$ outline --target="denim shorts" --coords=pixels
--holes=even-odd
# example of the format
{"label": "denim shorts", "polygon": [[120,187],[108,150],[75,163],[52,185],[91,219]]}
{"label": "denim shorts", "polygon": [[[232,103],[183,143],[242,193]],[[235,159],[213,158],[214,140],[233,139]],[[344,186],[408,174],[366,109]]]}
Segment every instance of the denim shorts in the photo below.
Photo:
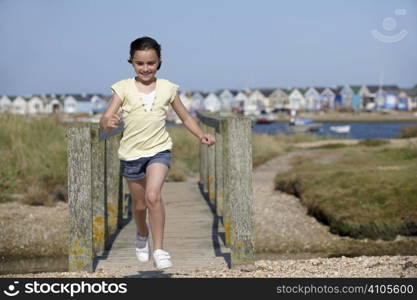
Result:
{"label": "denim shorts", "polygon": [[127,180],[132,181],[144,178],[146,175],[146,168],[151,164],[156,162],[165,164],[169,169],[171,166],[171,150],[165,150],[158,153],[151,157],[144,157],[137,159],[128,161],[120,160],[120,171],[122,175]]}

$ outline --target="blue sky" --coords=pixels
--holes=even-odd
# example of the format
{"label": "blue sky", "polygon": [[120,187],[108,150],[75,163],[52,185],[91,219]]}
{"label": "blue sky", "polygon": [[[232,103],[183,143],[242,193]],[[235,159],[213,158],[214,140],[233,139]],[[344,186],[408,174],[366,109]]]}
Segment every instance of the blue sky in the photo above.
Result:
{"label": "blue sky", "polygon": [[[261,87],[329,86],[347,84],[378,84],[381,79],[384,84],[397,84],[402,87],[410,87],[417,84],[417,0],[344,0],[218,1],[198,1],[178,0],[174,1],[92,0],[0,0],[0,94],[23,95],[38,93],[89,93],[97,92],[110,94],[109,85],[116,81],[135,75],[131,66],[127,63],[130,41],[145,35],[153,37],[161,44],[163,65],[157,76],[168,79],[180,85],[183,90],[213,91],[224,88],[239,89]],[[407,35],[396,43],[387,43],[377,39],[370,33],[376,29],[382,34],[395,37],[403,29]],[[402,9],[400,14],[396,14],[396,9]]]}

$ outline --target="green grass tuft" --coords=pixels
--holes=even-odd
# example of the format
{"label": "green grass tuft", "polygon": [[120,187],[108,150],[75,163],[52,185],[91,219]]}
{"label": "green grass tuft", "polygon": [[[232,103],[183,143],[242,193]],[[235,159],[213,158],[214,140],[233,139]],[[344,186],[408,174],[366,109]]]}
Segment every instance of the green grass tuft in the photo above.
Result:
{"label": "green grass tuft", "polygon": [[[296,161],[292,170],[276,176],[275,181],[275,188],[292,194],[301,198],[303,204],[308,208],[308,212],[322,222],[330,226],[331,232],[358,238],[372,238],[393,239],[397,234],[410,235],[417,235],[417,186],[415,182],[417,171],[417,148],[412,146],[407,147],[378,149],[374,148],[359,148],[353,147],[338,150],[343,152],[341,158],[334,163],[325,165],[309,160]],[[325,156],[329,154],[330,150],[321,154]]]}
{"label": "green grass tuft", "polygon": [[377,139],[364,139],[359,142],[358,145],[370,147],[376,147],[388,144],[391,142],[387,140]]}
{"label": "green grass tuft", "polygon": [[400,133],[400,137],[402,138],[406,138],[417,137],[417,125],[411,125],[413,126],[409,126],[401,128]]}

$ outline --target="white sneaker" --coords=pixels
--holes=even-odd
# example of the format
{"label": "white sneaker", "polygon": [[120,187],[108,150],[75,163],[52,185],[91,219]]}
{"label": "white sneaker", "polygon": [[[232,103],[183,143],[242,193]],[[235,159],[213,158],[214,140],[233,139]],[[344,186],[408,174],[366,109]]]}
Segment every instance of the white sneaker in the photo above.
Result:
{"label": "white sneaker", "polygon": [[148,232],[148,236],[145,238],[141,237],[137,232],[136,237],[136,244],[135,242],[136,250],[136,255],[139,261],[141,262],[145,262],[149,261],[150,246],[149,243],[149,229]]}
{"label": "white sneaker", "polygon": [[153,256],[154,266],[158,269],[163,269],[167,268],[172,267],[172,263],[170,260],[171,257],[170,257],[169,253],[161,249],[158,249],[153,252]]}

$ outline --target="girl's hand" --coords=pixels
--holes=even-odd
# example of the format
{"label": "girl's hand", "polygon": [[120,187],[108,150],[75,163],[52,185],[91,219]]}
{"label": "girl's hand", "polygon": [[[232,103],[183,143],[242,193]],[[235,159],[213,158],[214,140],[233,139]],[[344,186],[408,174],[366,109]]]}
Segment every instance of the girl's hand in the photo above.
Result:
{"label": "girl's hand", "polygon": [[122,118],[119,114],[115,114],[108,120],[107,124],[107,128],[108,130],[112,130],[118,128],[118,127],[122,120]]}
{"label": "girl's hand", "polygon": [[215,142],[215,138],[211,135],[207,134],[203,134],[200,139],[201,143],[204,144],[208,145],[209,146],[214,145],[216,141]]}

